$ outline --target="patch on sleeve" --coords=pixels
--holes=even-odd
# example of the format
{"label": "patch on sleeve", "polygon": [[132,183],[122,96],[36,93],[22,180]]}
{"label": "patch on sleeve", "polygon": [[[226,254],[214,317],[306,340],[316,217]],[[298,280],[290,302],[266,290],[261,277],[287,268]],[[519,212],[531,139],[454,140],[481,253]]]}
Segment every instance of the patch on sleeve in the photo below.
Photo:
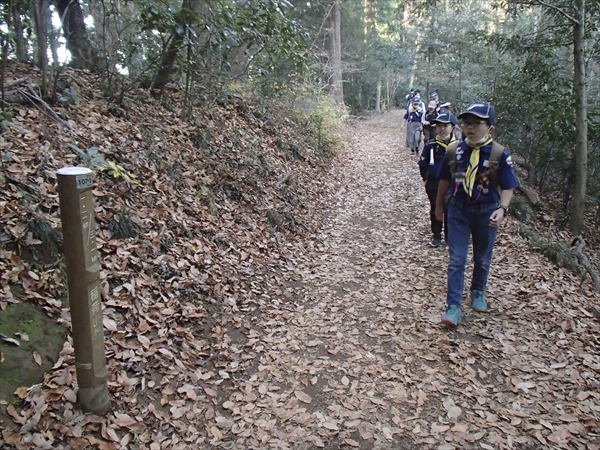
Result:
{"label": "patch on sleeve", "polygon": [[513,167],[513,163],[511,155],[508,155],[506,159],[506,163],[510,166]]}

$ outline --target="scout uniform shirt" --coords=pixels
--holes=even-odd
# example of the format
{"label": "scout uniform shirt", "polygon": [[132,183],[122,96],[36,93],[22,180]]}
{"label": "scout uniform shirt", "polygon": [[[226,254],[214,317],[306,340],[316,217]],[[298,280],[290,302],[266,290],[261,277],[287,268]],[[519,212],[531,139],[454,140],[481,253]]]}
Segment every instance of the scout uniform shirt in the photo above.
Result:
{"label": "scout uniform shirt", "polygon": [[404,120],[405,119],[409,122],[421,122],[422,116],[424,112],[424,110],[421,104],[417,104],[413,103],[408,107],[407,111],[404,116]]}
{"label": "scout uniform shirt", "polygon": [[[454,182],[450,185],[452,201],[475,203],[499,203],[499,194],[493,185],[489,175],[481,177],[482,174],[488,171],[492,147],[492,142],[480,148],[480,154],[477,174],[471,195],[468,195],[464,188],[463,184],[467,170],[469,167],[471,154],[473,149],[463,140],[458,146],[456,150],[455,161]],[[497,171],[500,190],[514,189],[518,187],[518,181],[512,165],[512,161],[510,155],[505,148],[502,154]],[[447,155],[442,162],[436,178],[452,181],[452,176]]]}

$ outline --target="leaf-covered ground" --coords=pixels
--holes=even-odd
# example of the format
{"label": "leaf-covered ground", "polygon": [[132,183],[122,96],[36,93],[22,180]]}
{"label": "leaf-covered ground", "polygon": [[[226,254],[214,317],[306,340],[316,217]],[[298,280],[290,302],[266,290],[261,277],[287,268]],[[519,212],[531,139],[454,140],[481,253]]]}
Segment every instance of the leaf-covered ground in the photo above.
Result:
{"label": "leaf-covered ground", "polygon": [[[220,109],[211,119],[224,132],[217,138],[162,114],[159,127],[151,118],[158,112],[140,112],[136,129],[123,119],[108,116],[95,120],[105,110],[87,99],[85,119],[72,125],[107,157],[114,157],[139,178],[143,189],[99,176],[95,190],[99,227],[109,384],[113,407],[105,418],[83,413],[75,407],[76,387],[72,341],[69,337],[59,359],[40,385],[17,390],[23,402],[7,406],[14,423],[1,426],[4,446],[22,449],[216,449],[476,449],[600,448],[600,324],[589,311],[600,299],[590,283],[553,266],[518,236],[516,221],[509,220],[499,234],[488,290],[491,312],[477,315],[466,308],[466,322],[452,332],[437,324],[444,308],[447,250],[430,247],[428,205],[415,160],[405,148],[399,111],[349,123],[346,132],[348,143],[328,172],[295,157],[275,152],[283,138],[273,131],[270,139],[254,133],[267,123],[244,105]],[[10,163],[1,211],[7,224],[4,232],[35,245],[37,241],[24,233],[33,209],[56,223],[56,196],[50,169],[77,155],[57,155],[59,127],[35,129],[40,111],[22,107],[20,124],[35,130],[1,142],[20,161]],[[5,302],[20,300],[8,292],[8,281],[19,281],[27,295],[68,324],[68,312],[54,298],[65,294],[55,267],[38,274],[10,250],[1,251]],[[125,220],[127,212],[135,225],[136,237],[115,238]],[[204,150],[186,147],[191,136],[197,136]],[[33,179],[45,191],[41,199],[28,184]],[[225,163],[237,176],[217,170]],[[37,207],[22,210],[23,201]]]}

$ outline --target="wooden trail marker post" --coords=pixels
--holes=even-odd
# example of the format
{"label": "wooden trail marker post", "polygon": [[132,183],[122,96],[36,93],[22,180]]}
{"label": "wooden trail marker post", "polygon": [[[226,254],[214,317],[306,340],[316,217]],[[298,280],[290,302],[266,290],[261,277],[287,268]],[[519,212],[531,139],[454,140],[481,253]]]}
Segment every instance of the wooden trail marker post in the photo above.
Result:
{"label": "wooden trail marker post", "polygon": [[96,229],[92,188],[94,175],[90,169],[82,167],[65,167],[57,171],[59,199],[64,241],[64,246],[76,366],[76,374],[79,387],[78,396],[78,406],[84,411],[104,415],[110,410],[111,404],[107,386],[108,372],[106,360],[99,279],[99,261],[96,243]]}

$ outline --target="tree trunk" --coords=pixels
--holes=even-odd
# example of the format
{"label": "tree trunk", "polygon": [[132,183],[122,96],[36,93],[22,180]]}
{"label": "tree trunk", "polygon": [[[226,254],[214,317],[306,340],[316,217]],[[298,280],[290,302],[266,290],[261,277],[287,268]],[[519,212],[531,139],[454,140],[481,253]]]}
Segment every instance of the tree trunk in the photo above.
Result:
{"label": "tree trunk", "polygon": [[47,16],[49,12],[47,0],[33,0],[32,4],[34,16],[35,27],[35,31],[37,38],[37,63],[41,73],[41,93],[43,98],[47,97],[48,90],[47,87],[48,72],[47,68],[48,64],[47,49],[47,43],[48,39],[47,32],[47,25],[48,21]]}
{"label": "tree trunk", "polygon": [[332,73],[331,80],[333,96],[336,103],[340,105],[344,102],[343,94],[342,73],[341,48],[341,23],[340,0],[335,0],[332,17],[330,22],[332,26],[331,27],[332,38],[330,42],[332,43]]}
{"label": "tree trunk", "polygon": [[166,85],[170,79],[171,73],[173,72],[177,55],[183,42],[184,34],[177,31],[177,28],[171,37],[168,49],[163,53],[159,67],[151,87],[151,91],[153,96],[158,99],[162,97]]}
{"label": "tree trunk", "polygon": [[[106,1],[102,0],[97,0],[88,2],[89,11],[94,21],[94,28],[90,38],[98,45],[103,56],[102,61],[98,60],[98,64],[102,64],[103,68],[109,75],[109,80],[112,80],[113,74],[117,73],[117,64],[116,57],[117,53],[131,44],[131,36],[123,31],[123,22],[132,15],[127,4],[122,4],[117,0]],[[130,71],[129,75],[136,76]]]}
{"label": "tree trunk", "polygon": [[588,127],[587,118],[587,96],[585,68],[585,0],[575,0],[575,16],[578,22],[574,24],[574,80],[573,84],[575,101],[576,131],[576,140],[574,157],[575,167],[575,180],[573,190],[573,200],[571,214],[571,230],[574,236],[581,234],[585,207],[585,202],[587,178],[588,143],[587,138]]}
{"label": "tree trunk", "polygon": [[179,22],[174,31],[169,42],[168,47],[162,55],[160,65],[152,83],[151,90],[152,95],[156,98],[161,98],[164,92],[164,88],[169,81],[174,70],[176,58],[181,47],[187,30],[189,26],[190,14],[193,6],[193,0],[183,0],[181,15]]}
{"label": "tree trunk", "polygon": [[27,47],[27,43],[24,34],[23,24],[20,13],[16,9],[13,13],[13,24],[14,28],[16,45],[15,44],[16,52],[16,56],[18,61],[23,63],[28,61]]}
{"label": "tree trunk", "polygon": [[375,109],[376,112],[379,113],[381,112],[381,81],[379,80],[377,84],[377,95]]}
{"label": "tree trunk", "polygon": [[91,42],[88,36],[84,21],[83,12],[78,0],[55,0],[55,5],[60,16],[61,21],[67,48],[71,54],[71,66],[80,69],[93,69],[95,66]]}
{"label": "tree trunk", "polygon": [[392,109],[392,100],[390,86],[390,84],[389,77],[386,81],[386,110],[388,110],[388,111]]}
{"label": "tree trunk", "polygon": [[[58,50],[60,46],[59,39],[59,33],[53,26],[51,14],[46,14],[47,32],[48,43],[50,47],[52,56],[53,66],[55,69],[60,63],[58,54]],[[54,72],[53,75],[54,78]]]}

